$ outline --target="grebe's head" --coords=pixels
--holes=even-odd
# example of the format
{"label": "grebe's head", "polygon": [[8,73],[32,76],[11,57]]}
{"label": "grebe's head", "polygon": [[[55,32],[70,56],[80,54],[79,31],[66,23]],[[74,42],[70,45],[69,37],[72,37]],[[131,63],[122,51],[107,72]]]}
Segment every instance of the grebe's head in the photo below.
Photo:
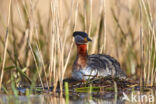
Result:
{"label": "grebe's head", "polygon": [[76,44],[85,44],[90,41],[92,41],[88,36],[88,34],[84,32],[76,31],[73,33],[73,35],[75,39]]}

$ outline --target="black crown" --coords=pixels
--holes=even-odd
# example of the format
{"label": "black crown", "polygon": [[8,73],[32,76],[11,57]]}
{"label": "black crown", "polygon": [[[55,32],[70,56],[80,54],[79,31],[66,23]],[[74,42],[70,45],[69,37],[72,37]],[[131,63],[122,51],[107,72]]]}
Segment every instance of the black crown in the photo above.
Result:
{"label": "black crown", "polygon": [[74,37],[79,35],[80,36],[84,37],[88,37],[88,34],[84,32],[79,31],[75,31],[73,34]]}

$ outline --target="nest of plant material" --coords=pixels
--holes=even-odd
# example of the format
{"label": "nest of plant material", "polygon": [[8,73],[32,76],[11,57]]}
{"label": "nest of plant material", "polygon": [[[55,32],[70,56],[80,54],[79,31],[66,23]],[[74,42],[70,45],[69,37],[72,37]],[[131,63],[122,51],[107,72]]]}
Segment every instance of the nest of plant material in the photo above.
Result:
{"label": "nest of plant material", "polygon": [[91,85],[92,87],[93,92],[94,90],[99,91],[103,90],[104,91],[114,91],[115,89],[118,90],[124,90],[128,88],[131,88],[138,85],[139,84],[131,80],[127,79],[126,80],[124,79],[114,78],[108,77],[104,77],[106,78],[96,78],[85,81],[81,82],[83,81],[77,81],[73,79],[68,79],[64,80],[64,82],[68,82],[69,86],[69,89],[76,89],[76,91],[79,90],[78,92],[82,90],[82,92],[86,90],[86,91],[88,90]]}

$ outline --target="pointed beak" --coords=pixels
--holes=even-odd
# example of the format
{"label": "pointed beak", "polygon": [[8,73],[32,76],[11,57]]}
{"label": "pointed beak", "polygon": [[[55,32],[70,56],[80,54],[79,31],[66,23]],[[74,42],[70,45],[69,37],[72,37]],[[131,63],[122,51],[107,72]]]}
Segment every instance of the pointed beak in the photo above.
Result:
{"label": "pointed beak", "polygon": [[88,36],[87,39],[88,41],[92,41]]}

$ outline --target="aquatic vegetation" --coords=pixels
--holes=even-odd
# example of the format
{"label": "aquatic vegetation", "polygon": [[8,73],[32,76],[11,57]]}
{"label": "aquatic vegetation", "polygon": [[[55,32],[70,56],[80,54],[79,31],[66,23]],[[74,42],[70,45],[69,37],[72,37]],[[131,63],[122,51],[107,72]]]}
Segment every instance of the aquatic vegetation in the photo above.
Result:
{"label": "aquatic vegetation", "polygon": [[[73,0],[52,0],[45,4],[39,5],[42,0],[38,1],[28,0],[30,1],[22,0],[9,1],[5,0],[6,4],[1,3],[5,8],[1,5],[0,18],[0,59],[0,88],[2,89],[1,93],[12,94],[18,97],[19,93],[18,88],[28,88],[24,94],[28,96],[40,92],[45,88],[53,90],[55,93],[59,88],[62,92],[64,88],[63,80],[70,77],[71,73],[71,68],[76,56],[76,48],[74,47],[74,43],[72,35],[74,31],[84,31],[93,39],[91,44],[89,44],[88,49],[89,54],[103,53],[108,54],[116,58],[121,63],[121,67],[132,81],[123,83],[112,79],[108,81],[104,80],[100,80],[110,85],[101,87],[102,83],[97,86],[96,83],[90,83],[95,81],[87,82],[83,85],[81,85],[74,89],[78,92],[95,92],[99,90],[112,91],[116,92],[120,91],[119,82],[122,88],[127,87],[126,85],[131,88],[139,85],[144,87],[155,86],[156,84],[156,33],[156,23],[155,16],[156,16],[154,0],[131,0],[127,1],[115,0],[101,0],[97,1],[89,0],[81,0],[77,1]],[[71,85],[65,88],[68,93],[67,89]],[[46,8],[44,12],[41,9]],[[37,89],[38,86],[43,88]]]}

